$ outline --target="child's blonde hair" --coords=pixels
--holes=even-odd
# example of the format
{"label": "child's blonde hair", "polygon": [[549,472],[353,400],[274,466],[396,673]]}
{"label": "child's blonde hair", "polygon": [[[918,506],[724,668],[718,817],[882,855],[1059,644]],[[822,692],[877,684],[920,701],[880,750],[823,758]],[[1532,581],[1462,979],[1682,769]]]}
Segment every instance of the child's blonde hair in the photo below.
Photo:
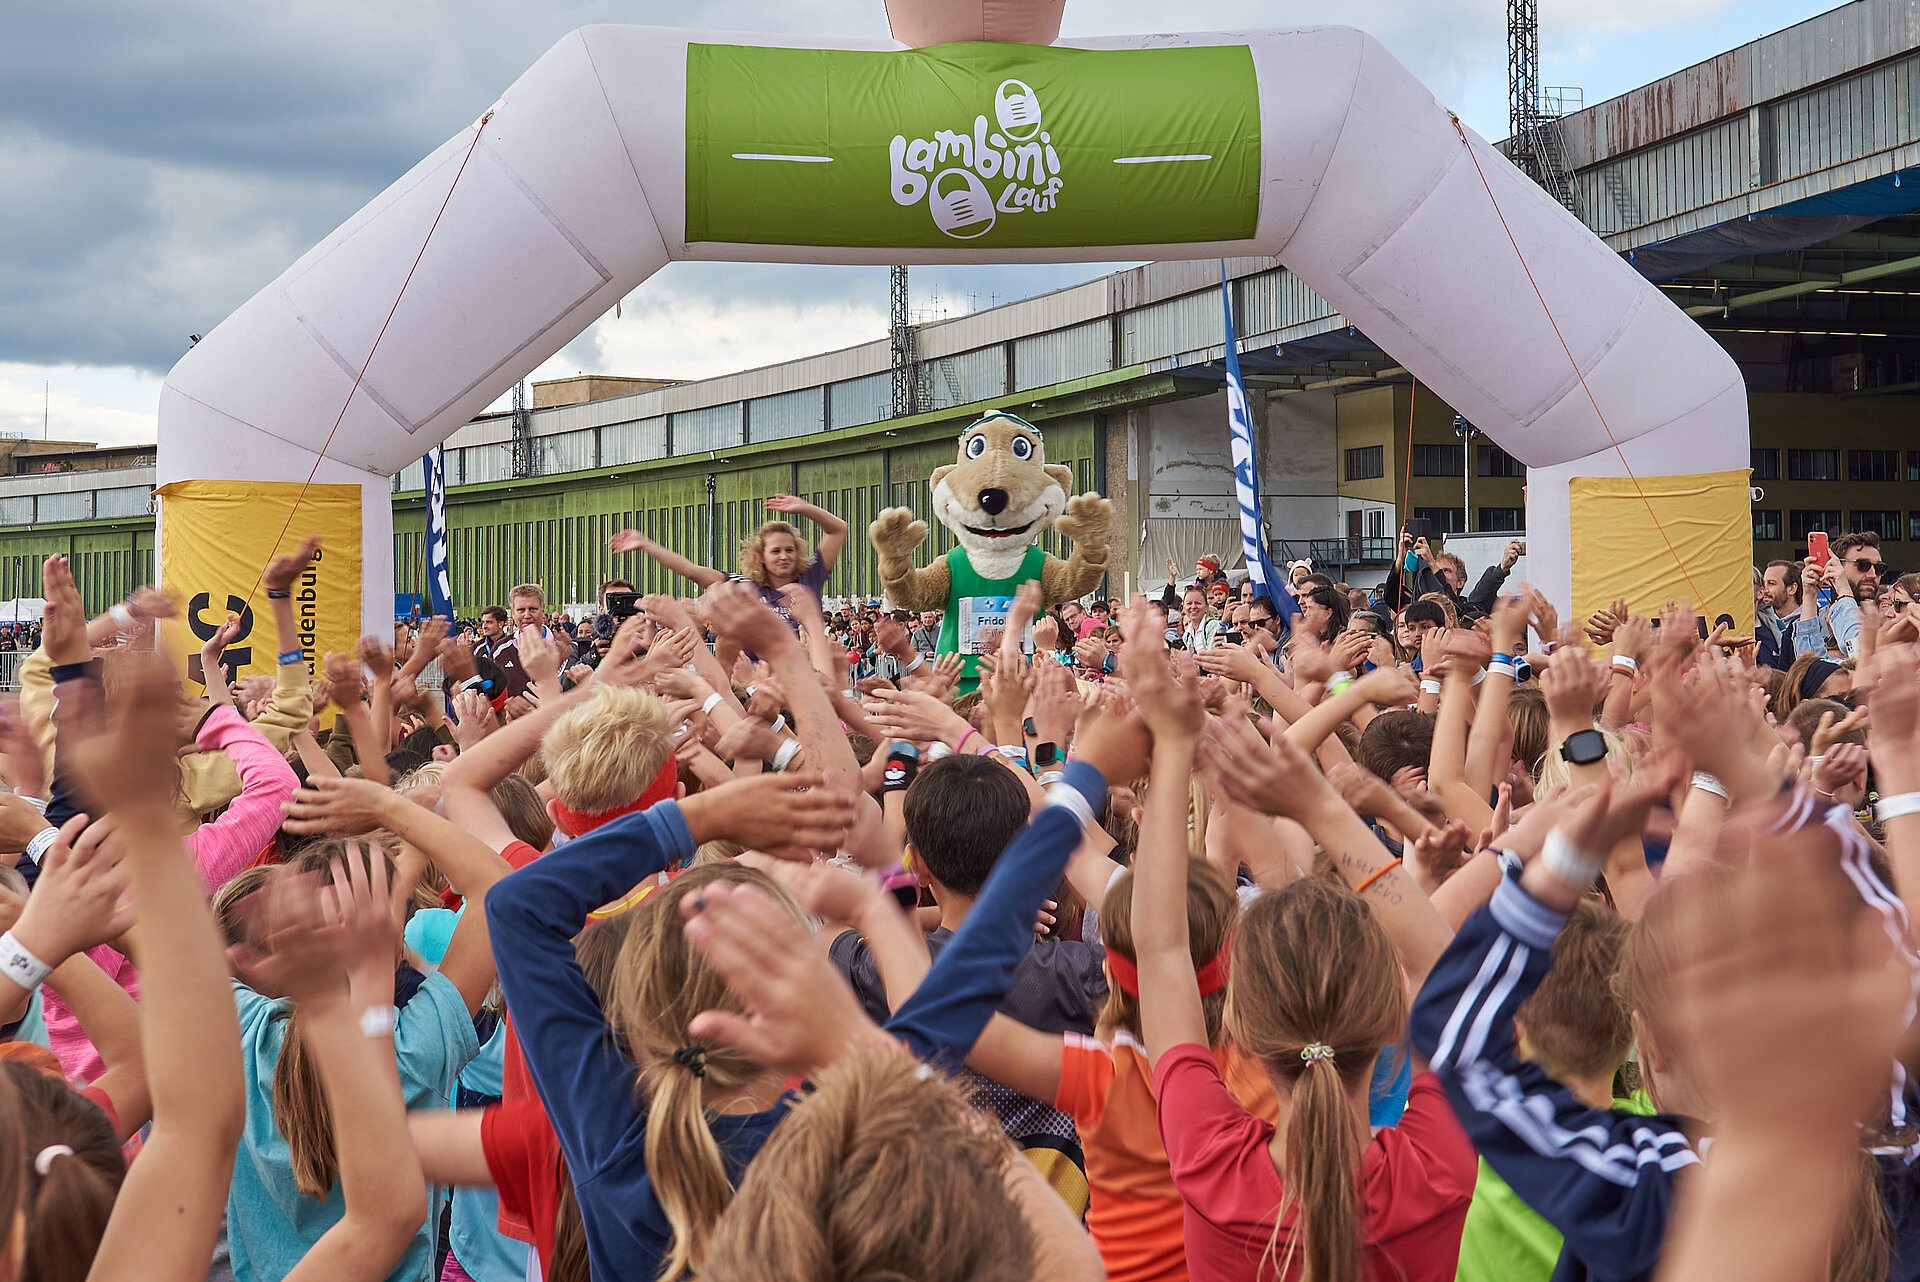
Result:
{"label": "child's blonde hair", "polygon": [[722,976],[686,941],[680,902],[715,881],[756,886],[801,920],[805,918],[783,887],[764,874],[736,863],[696,866],[642,900],[628,915],[632,918],[612,979],[606,1014],[640,1068],[637,1088],[648,1114],[644,1156],[655,1193],[674,1233],[659,1277],[670,1280],[693,1274],[705,1277],[704,1259],[714,1240],[714,1227],[734,1194],[721,1151],[710,1128],[702,1087],[724,1094],[738,1093],[769,1071],[735,1049],[694,1039],[687,1025],[703,1010],[743,1013],[744,1008]]}
{"label": "child's blonde hair", "polygon": [[610,810],[635,801],[652,781],[672,752],[669,718],[664,703],[652,694],[629,688],[601,685],[554,721],[543,739],[542,750],[555,797],[568,808],[590,814]]}

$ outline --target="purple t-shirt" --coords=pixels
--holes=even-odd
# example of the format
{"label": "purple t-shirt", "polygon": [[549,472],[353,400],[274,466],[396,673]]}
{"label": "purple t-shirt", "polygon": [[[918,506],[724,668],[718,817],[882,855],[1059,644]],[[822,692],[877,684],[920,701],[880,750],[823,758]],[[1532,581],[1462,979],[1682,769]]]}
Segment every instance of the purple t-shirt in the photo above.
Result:
{"label": "purple t-shirt", "polygon": [[[749,580],[734,572],[727,577],[733,581],[750,583],[765,602],[791,627],[798,633],[800,625],[794,620],[786,603],[786,597],[780,590]],[[831,571],[816,552],[794,582],[809,590],[819,604],[823,586]]]}

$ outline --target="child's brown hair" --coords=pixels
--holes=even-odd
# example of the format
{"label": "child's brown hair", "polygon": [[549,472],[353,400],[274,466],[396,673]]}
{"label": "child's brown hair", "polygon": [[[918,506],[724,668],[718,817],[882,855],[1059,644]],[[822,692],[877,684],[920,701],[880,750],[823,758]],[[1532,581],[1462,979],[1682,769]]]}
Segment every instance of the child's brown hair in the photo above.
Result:
{"label": "child's brown hair", "polygon": [[715,1229],[701,1276],[707,1282],[836,1282],[840,1279],[914,1279],[918,1282],[1026,1282],[1033,1277],[1035,1243],[1025,1218],[1003,1184],[1008,1161],[1021,1161],[989,1118],[983,1122],[952,1082],[904,1056],[865,1051],[819,1075],[815,1091],[784,1120],[748,1169],[740,1190]]}

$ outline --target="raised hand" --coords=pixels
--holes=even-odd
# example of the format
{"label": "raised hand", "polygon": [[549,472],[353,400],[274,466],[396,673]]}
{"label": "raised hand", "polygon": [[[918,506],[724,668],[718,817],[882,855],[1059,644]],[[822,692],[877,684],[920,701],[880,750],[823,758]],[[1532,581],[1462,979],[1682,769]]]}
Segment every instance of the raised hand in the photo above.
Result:
{"label": "raised hand", "polygon": [[87,637],[87,620],[80,594],[65,556],[53,556],[43,562],[43,595],[46,601],[42,622],[42,645],[52,663],[57,666],[85,663],[93,656]]}
{"label": "raised hand", "polygon": [[851,827],[855,813],[854,797],[826,789],[823,772],[809,770],[741,779],[685,798],[679,806],[697,842],[726,838],[776,857],[810,859],[823,850],[837,850]]}
{"label": "raised hand", "polygon": [[1269,816],[1300,819],[1330,787],[1306,754],[1283,734],[1276,734],[1270,743],[1242,717],[1214,719],[1200,743],[1202,756],[1216,771],[1219,788],[1234,802]]}
{"label": "raised hand", "polygon": [[903,1054],[902,1048],[870,1021],[845,981],[794,915],[755,886],[734,886],[717,881],[681,898],[679,906],[686,919],[685,936],[725,978],[746,1012],[705,1011],[689,1023],[690,1035],[731,1047],[765,1066],[792,1073],[813,1074],[864,1044]]}
{"label": "raised hand", "polygon": [[133,906],[125,897],[131,869],[124,869],[111,839],[114,824],[109,818],[91,824],[84,813],[69,820],[42,859],[40,875],[13,931],[24,947],[51,966],[89,948],[118,939],[134,922]]}
{"label": "raised hand", "polygon": [[290,589],[312,561],[321,548],[321,541],[318,535],[307,536],[293,552],[271,558],[263,569],[261,578],[264,588],[277,591]]}
{"label": "raised hand", "polygon": [[1599,697],[1600,672],[1586,651],[1574,646],[1563,646],[1554,653],[1539,680],[1551,718],[1556,724],[1584,726],[1591,724],[1595,706]]}
{"label": "raised hand", "polygon": [[297,834],[324,834],[346,836],[365,834],[387,826],[390,805],[407,803],[389,788],[365,779],[315,776],[281,807],[288,817],[282,826],[289,832]]}
{"label": "raised hand", "polygon": [[918,743],[946,742],[952,747],[972,728],[946,701],[920,691],[896,691],[876,690],[864,708],[870,721],[893,737]]}
{"label": "raised hand", "polygon": [[709,588],[704,597],[707,617],[715,633],[731,640],[743,648],[762,655],[770,654],[783,645],[798,644],[791,630],[761,599],[755,589],[744,583],[724,582]]}
{"label": "raised hand", "polygon": [[608,545],[611,552],[618,553],[626,553],[643,550],[650,541],[642,534],[631,529],[620,531],[609,538]]}

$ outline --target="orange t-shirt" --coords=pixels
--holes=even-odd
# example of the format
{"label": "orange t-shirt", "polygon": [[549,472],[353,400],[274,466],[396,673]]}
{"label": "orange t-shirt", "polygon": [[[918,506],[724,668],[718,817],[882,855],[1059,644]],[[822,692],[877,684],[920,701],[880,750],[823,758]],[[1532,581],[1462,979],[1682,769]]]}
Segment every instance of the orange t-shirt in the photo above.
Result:
{"label": "orange t-shirt", "polygon": [[[1069,1031],[1065,1038],[1056,1107],[1071,1116],[1081,1137],[1091,1198],[1086,1222],[1113,1282],[1167,1282],[1187,1279],[1182,1203],[1172,1179],[1156,1119],[1151,1066],[1139,1041],[1121,1031],[1111,1044]],[[1248,1112],[1277,1123],[1277,1102],[1270,1080],[1258,1062],[1224,1044],[1217,1052],[1230,1093]]]}

